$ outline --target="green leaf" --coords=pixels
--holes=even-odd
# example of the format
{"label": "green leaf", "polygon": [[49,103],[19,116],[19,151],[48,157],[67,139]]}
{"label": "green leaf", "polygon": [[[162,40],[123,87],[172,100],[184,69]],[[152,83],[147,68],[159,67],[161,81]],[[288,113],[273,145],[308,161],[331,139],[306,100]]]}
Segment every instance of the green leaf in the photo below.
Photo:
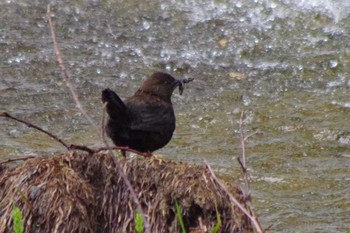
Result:
{"label": "green leaf", "polygon": [[186,233],[186,231],[183,220],[180,207],[179,206],[177,201],[175,201],[176,210],[178,219],[179,220],[182,232],[182,233]]}
{"label": "green leaf", "polygon": [[13,225],[14,233],[23,233],[24,229],[24,225],[23,221],[22,212],[16,205],[15,203],[12,211]]}
{"label": "green leaf", "polygon": [[144,229],[143,226],[143,219],[141,213],[137,210],[136,214],[135,215],[135,229],[137,233],[142,233]]}
{"label": "green leaf", "polygon": [[214,226],[214,227],[211,232],[212,233],[218,233],[221,226],[221,217],[219,212],[217,210],[217,222]]}

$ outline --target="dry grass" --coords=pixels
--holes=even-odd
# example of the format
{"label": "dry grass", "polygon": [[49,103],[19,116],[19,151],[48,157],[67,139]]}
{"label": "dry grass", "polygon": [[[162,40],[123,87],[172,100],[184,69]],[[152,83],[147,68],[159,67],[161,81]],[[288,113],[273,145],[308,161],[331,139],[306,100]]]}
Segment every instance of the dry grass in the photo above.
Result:
{"label": "dry grass", "polygon": [[[101,153],[90,155],[83,153],[71,152],[50,157],[30,159],[20,166],[10,169],[0,169],[0,232],[13,232],[12,227],[11,213],[13,204],[16,203],[22,209],[25,226],[25,232],[135,232],[135,224],[134,219],[136,207],[131,199],[128,189],[116,169],[114,158]],[[133,158],[119,160],[141,203],[152,233],[180,232],[180,226],[176,217],[175,200],[179,203],[182,213],[187,232],[210,232],[217,221],[217,211],[219,211],[222,224],[219,232],[253,232],[250,222],[242,212],[231,204],[226,195],[217,189],[208,172],[204,167],[194,166],[179,163],[162,161],[154,158]],[[239,188],[231,187],[230,191],[239,200],[243,200]]]}

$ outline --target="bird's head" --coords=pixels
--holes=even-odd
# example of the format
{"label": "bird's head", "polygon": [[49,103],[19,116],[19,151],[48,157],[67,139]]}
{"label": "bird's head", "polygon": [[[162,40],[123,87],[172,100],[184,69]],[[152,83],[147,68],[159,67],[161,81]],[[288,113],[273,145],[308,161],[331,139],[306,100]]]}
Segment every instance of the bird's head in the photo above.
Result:
{"label": "bird's head", "polygon": [[161,72],[156,72],[148,78],[146,79],[142,85],[139,90],[140,92],[149,93],[153,95],[157,96],[162,99],[170,102],[173,91],[179,86],[180,94],[182,94],[183,86],[183,82],[180,80],[176,79],[169,74]]}

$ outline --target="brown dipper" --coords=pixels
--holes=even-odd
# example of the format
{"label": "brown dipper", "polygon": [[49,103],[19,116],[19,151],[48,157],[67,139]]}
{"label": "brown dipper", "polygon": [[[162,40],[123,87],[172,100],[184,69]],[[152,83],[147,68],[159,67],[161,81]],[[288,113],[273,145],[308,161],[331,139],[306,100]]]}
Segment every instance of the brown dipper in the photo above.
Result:
{"label": "brown dipper", "polygon": [[[186,79],[180,80],[176,79],[169,74],[161,72],[156,72],[144,81],[140,88],[136,91],[134,95],[128,98],[123,102],[116,93],[109,89],[102,90],[102,100],[106,105],[106,110],[109,116],[106,126],[106,133],[111,138],[115,145],[120,146],[124,146],[142,152],[150,153],[165,146],[171,139],[176,125],[175,115],[171,101],[171,97],[174,90],[178,87],[181,95],[184,88],[184,84],[194,79]],[[123,156],[125,156],[125,151],[122,151]]]}

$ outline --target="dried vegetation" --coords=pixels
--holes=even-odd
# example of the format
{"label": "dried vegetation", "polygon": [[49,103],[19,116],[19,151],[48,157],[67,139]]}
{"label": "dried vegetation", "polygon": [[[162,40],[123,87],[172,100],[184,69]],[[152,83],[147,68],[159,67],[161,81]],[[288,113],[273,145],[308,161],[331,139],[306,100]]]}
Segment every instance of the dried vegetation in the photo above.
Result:
{"label": "dried vegetation", "polygon": [[[176,216],[175,201],[180,205],[187,232],[210,232],[217,221],[217,211],[220,215],[221,221],[220,232],[253,232],[249,219],[238,208],[233,206],[226,194],[220,191],[206,169],[202,167],[179,163],[164,161],[154,158],[142,158],[118,159],[102,153],[91,154],[72,152],[48,157],[41,157],[29,159],[24,163],[14,168],[0,168],[0,232],[13,232],[13,226],[11,216],[12,209],[15,203],[22,211],[25,224],[25,232],[135,232],[135,215],[136,207],[132,200],[128,189],[116,168],[116,163],[120,163],[139,199],[149,224],[151,233],[180,232],[180,226]],[[236,187],[228,188],[234,196],[244,204],[241,191]]]}

